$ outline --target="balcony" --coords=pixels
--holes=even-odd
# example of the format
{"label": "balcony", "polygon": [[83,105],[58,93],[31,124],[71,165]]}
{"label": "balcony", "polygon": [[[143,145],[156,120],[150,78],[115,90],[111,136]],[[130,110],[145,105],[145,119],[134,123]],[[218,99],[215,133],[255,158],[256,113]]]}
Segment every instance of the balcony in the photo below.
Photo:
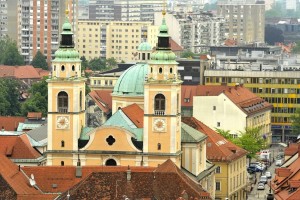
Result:
{"label": "balcony", "polygon": [[58,110],[59,113],[67,113],[68,112],[68,108],[66,107],[59,107]]}
{"label": "balcony", "polygon": [[154,110],[154,115],[165,115],[165,110]]}

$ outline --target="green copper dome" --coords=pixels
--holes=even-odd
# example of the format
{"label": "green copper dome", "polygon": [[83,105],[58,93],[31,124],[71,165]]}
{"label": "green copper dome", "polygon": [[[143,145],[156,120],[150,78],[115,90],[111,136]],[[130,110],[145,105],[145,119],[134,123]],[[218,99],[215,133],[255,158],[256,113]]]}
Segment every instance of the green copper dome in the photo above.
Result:
{"label": "green copper dome", "polygon": [[138,51],[152,51],[152,49],[151,45],[147,42],[142,42],[138,47]]}
{"label": "green copper dome", "polygon": [[79,54],[75,49],[69,48],[68,49],[64,48],[59,48],[55,53],[55,58],[54,60],[68,59],[69,60],[80,60]]}
{"label": "green copper dome", "polygon": [[121,75],[116,83],[115,88],[114,86],[113,94],[117,95],[136,96],[144,95],[144,83],[148,68],[148,64],[143,63],[139,63],[135,65],[134,65],[129,68]]}
{"label": "green copper dome", "polygon": [[64,23],[62,27],[63,33],[66,32],[71,31],[72,30],[72,26],[68,19],[69,18],[66,18]]}
{"label": "green copper dome", "polygon": [[165,18],[163,18],[162,23],[159,28],[159,32],[158,37],[169,37],[168,30],[168,25],[167,27]]}
{"label": "green copper dome", "polygon": [[151,60],[157,60],[172,61],[176,59],[176,57],[175,53],[174,53],[171,51],[156,51],[152,53],[151,56]]}

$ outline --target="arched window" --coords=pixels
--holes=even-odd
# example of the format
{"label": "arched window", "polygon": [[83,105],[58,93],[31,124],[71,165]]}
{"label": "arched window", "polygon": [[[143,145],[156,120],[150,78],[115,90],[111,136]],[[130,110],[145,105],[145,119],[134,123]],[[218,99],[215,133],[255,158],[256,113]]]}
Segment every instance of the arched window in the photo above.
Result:
{"label": "arched window", "polygon": [[61,71],[64,71],[65,70],[65,66],[63,64],[61,67]]}
{"label": "arched window", "polygon": [[151,66],[151,74],[153,72],[153,68]]}
{"label": "arched window", "polygon": [[159,68],[159,72],[161,75],[162,71],[162,68]]}
{"label": "arched window", "polygon": [[72,65],[72,71],[75,71],[75,67],[76,66]]}
{"label": "arched window", "polygon": [[173,68],[170,68],[170,72],[172,75],[173,71]]}
{"label": "arched window", "polygon": [[61,161],[61,166],[64,166],[64,161]]}
{"label": "arched window", "polygon": [[62,139],[61,143],[61,147],[65,147],[65,143]]}
{"label": "arched window", "polygon": [[150,60],[150,53],[148,53],[148,60]]}
{"label": "arched window", "polygon": [[62,91],[63,92],[59,92],[58,97],[58,112],[63,113],[67,113],[68,111],[68,94],[66,92]]}
{"label": "arched window", "polygon": [[146,60],[146,58],[145,53],[142,53],[142,60]]}
{"label": "arched window", "polygon": [[161,150],[161,143],[158,143],[157,145],[157,149],[160,150]]}
{"label": "arched window", "polygon": [[54,71],[56,71],[56,65],[54,65]]}
{"label": "arched window", "polygon": [[165,109],[165,96],[162,94],[157,94],[155,97],[155,103],[154,101],[155,105],[154,107],[155,109],[155,114],[158,115],[164,115]]}
{"label": "arched window", "polygon": [[113,159],[108,159],[105,164],[107,166],[117,166],[117,162]]}

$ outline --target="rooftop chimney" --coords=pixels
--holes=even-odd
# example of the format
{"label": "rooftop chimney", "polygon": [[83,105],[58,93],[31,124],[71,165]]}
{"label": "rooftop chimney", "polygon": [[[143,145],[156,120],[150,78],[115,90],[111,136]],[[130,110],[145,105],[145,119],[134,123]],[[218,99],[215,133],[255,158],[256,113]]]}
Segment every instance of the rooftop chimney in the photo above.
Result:
{"label": "rooftop chimney", "polygon": [[127,181],[131,181],[131,170],[128,164],[127,175]]}

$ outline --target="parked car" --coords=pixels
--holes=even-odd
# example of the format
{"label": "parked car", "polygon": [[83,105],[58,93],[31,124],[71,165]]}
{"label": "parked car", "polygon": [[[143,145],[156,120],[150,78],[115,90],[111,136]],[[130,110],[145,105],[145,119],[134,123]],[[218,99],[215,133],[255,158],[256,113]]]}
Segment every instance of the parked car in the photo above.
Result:
{"label": "parked car", "polygon": [[259,182],[260,183],[266,184],[268,180],[267,178],[268,177],[264,175],[260,177]]}
{"label": "parked car", "polygon": [[250,163],[249,166],[250,167],[254,167],[257,169],[254,171],[258,172],[261,172],[265,170],[266,168],[266,167],[263,163],[257,162],[252,162],[254,163]]}
{"label": "parked car", "polygon": [[272,178],[272,176],[271,172],[267,171],[265,174],[265,175],[268,179]]}
{"label": "parked car", "polygon": [[283,164],[283,160],[281,159],[279,159],[275,161],[275,165],[277,166],[281,166]]}
{"label": "parked car", "polygon": [[260,182],[259,182],[257,186],[257,190],[264,190],[265,188],[265,184]]}
{"label": "parked car", "polygon": [[247,168],[247,172],[250,174],[254,174],[253,173],[257,172],[257,168],[254,166],[250,166]]}

